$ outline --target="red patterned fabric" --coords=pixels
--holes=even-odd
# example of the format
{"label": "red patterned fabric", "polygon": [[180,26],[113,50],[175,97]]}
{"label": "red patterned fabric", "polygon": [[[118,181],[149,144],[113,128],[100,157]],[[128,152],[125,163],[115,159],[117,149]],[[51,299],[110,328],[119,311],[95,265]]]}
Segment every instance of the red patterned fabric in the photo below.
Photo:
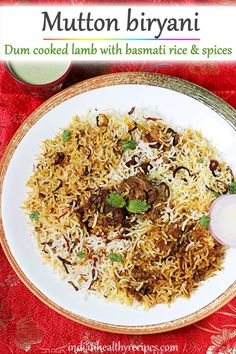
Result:
{"label": "red patterned fabric", "polygon": [[[17,353],[90,353],[151,353],[202,353],[215,354],[236,353],[236,298],[212,315],[197,323],[179,330],[161,334],[140,336],[111,334],[88,328],[68,320],[47,307],[30,292],[19,279],[12,269],[0,247],[0,354]],[[65,86],[99,74],[126,71],[145,71],[168,74],[183,78],[198,84],[215,93],[236,108],[236,63],[193,63],[183,64],[142,62],[144,63],[129,63],[104,65],[90,64],[76,65],[66,81]],[[42,103],[43,99],[32,97],[21,91],[7,75],[3,63],[0,64],[0,158],[15,131],[26,118],[33,111]],[[118,351],[106,349],[95,349],[96,345],[122,348]],[[137,350],[129,349],[128,345],[135,345]],[[147,350],[150,345],[156,346],[156,349]],[[79,348],[82,343],[84,348]]]}

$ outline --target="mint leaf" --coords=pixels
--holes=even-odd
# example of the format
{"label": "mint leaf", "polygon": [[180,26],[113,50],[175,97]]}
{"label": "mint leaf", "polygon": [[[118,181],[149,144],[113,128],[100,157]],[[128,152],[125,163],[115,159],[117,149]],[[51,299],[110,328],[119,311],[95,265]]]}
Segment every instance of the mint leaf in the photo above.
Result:
{"label": "mint leaf", "polygon": [[200,225],[203,227],[207,227],[209,225],[210,221],[210,217],[209,216],[205,216],[205,215],[201,217],[199,221],[200,221]]}
{"label": "mint leaf", "polygon": [[130,150],[128,149],[134,150],[136,148],[137,144],[138,143],[134,140],[130,140],[128,141],[124,141],[122,144],[122,149],[125,151]]}
{"label": "mint leaf", "polygon": [[229,194],[236,194],[236,182],[232,182],[230,186],[229,187]]}
{"label": "mint leaf", "polygon": [[140,213],[145,212],[152,207],[150,206],[152,205],[147,204],[146,201],[136,199],[134,200],[129,200],[126,209],[131,213]]}
{"label": "mint leaf", "polygon": [[112,253],[108,254],[108,257],[113,261],[117,262],[121,262],[123,261],[123,257],[120,255],[115,253]]}
{"label": "mint leaf", "polygon": [[77,254],[77,257],[81,259],[85,257],[86,255],[87,254],[81,251],[80,250]]}
{"label": "mint leaf", "polygon": [[120,194],[116,193],[110,193],[107,198],[107,203],[114,207],[121,208],[122,208],[126,205],[126,201],[124,199]]}
{"label": "mint leaf", "polygon": [[39,217],[39,212],[37,211],[33,211],[29,216],[32,221],[38,221]]}
{"label": "mint leaf", "polygon": [[221,196],[221,193],[216,191],[214,191],[214,194],[217,199],[219,196]]}
{"label": "mint leaf", "polygon": [[68,130],[64,130],[62,134],[62,139],[65,143],[66,142],[70,139],[71,135],[71,132]]}

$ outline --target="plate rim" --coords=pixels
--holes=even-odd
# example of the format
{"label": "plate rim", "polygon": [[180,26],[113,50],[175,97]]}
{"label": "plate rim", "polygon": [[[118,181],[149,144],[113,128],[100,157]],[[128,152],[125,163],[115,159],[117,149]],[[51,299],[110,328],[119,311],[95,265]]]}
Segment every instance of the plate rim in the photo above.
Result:
{"label": "plate rim", "polygon": [[71,86],[58,93],[47,100],[28,116],[13,136],[6,149],[0,163],[0,242],[4,252],[13,269],[28,289],[44,303],[60,314],[78,323],[92,328],[114,333],[137,334],[148,334],[165,332],[184,327],[200,320],[210,315],[231,300],[236,294],[236,281],[222,294],[201,309],[183,317],[173,320],[156,324],[135,326],[118,325],[92,320],[76,314],[60,306],[41,292],[30,280],[21,269],[12,253],[5,234],[3,226],[2,203],[3,184],[8,167],[14,152],[25,135],[43,116],[55,107],[69,99],[83,93],[96,89],[110,86],[134,84],[161,87],[182,93],[193,98],[214,110],[236,130],[236,110],[222,99],[209,91],[193,83],[173,76],[161,74],[142,72],[121,72],[98,76],[82,81]]}

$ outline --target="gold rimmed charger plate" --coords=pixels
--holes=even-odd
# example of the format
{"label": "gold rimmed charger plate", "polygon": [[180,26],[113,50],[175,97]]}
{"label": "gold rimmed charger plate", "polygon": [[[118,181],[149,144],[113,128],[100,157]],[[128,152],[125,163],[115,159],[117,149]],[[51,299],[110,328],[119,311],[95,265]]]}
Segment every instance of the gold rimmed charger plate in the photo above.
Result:
{"label": "gold rimmed charger plate", "polygon": [[[48,100],[29,116],[14,135],[6,150],[0,165],[0,173],[1,175],[0,188],[1,201],[2,200],[3,184],[6,173],[10,162],[19,144],[25,135],[44,115],[63,102],[71,98],[95,89],[118,85],[149,85],[163,88],[178,92],[191,97],[201,102],[213,110],[235,128],[236,122],[236,114],[234,109],[229,105],[218,97],[206,90],[198,86],[183,80],[169,76],[156,74],[135,72],[126,72],[124,73],[110,74],[92,78],[74,85],[57,94]],[[59,313],[79,323],[93,328],[111,332],[131,334],[144,334],[155,333],[173,330],[193,323],[200,320],[209,315],[221,307],[233,298],[236,293],[236,281],[222,294],[213,301],[199,310],[180,318],[166,322],[156,324],[135,326],[131,326],[111,324],[93,320],[83,317],[65,309],[44,295],[31,281],[23,272],[13,255],[6,236],[4,232],[3,223],[2,206],[1,204],[0,235],[1,243],[4,251],[12,267],[23,282],[40,300]]]}

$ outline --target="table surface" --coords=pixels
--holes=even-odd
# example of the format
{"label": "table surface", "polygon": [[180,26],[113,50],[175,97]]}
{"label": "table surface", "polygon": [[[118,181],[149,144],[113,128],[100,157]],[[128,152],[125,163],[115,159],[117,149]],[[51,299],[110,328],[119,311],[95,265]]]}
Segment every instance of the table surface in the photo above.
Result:
{"label": "table surface", "polygon": [[[166,333],[140,336],[115,334],[107,333],[85,327],[65,318],[48,307],[33,295],[20,280],[11,267],[0,246],[0,354],[17,353],[88,353],[161,353],[165,352],[172,353],[206,353],[210,354],[223,353],[236,353],[236,298],[215,313],[199,322],[181,329]],[[150,62],[134,63],[127,63],[103,64],[74,64],[72,70],[63,87],[67,87],[72,84],[91,77],[106,73],[129,71],[142,71],[168,74],[188,80],[204,87],[222,98],[236,109],[236,63],[183,63],[179,64]],[[8,77],[3,63],[0,63],[0,158],[15,131],[27,117],[32,112],[43,102],[43,98],[32,97],[26,94]]]}

